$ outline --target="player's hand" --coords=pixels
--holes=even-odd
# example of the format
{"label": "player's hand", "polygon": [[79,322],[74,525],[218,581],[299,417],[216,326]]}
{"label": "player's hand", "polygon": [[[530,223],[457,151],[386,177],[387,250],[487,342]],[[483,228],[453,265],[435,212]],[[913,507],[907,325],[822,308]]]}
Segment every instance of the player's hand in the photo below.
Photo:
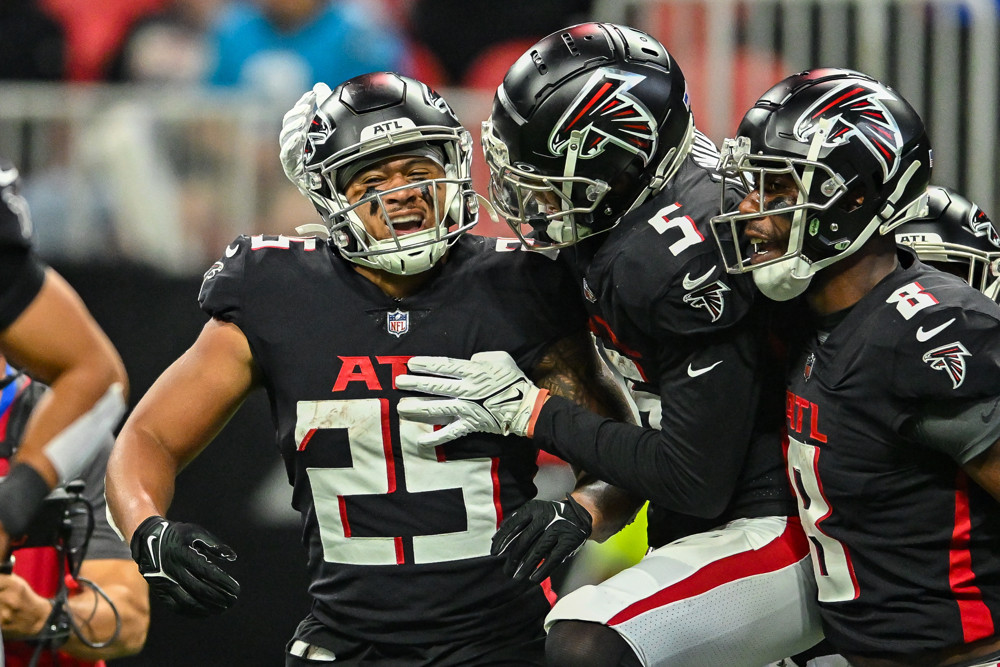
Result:
{"label": "player's hand", "polygon": [[526,579],[538,584],[551,575],[556,568],[579,550],[592,533],[592,516],[571,495],[562,501],[531,500],[505,519],[492,539],[491,554],[505,556],[504,572],[516,580]]}
{"label": "player's hand", "polygon": [[447,422],[442,428],[420,436],[417,443],[430,446],[442,444],[473,432],[526,436],[533,415],[549,393],[537,387],[525,376],[508,353],[502,351],[479,352],[468,360],[443,357],[412,357],[408,362],[409,371],[420,375],[404,374],[396,378],[396,388],[441,396],[446,398],[427,398],[407,397],[400,400],[398,406],[400,416],[416,421],[437,424]]}
{"label": "player's hand", "polygon": [[333,93],[327,84],[321,82],[315,84],[313,88],[302,95],[293,107],[284,115],[282,128],[279,135],[280,159],[285,173],[289,180],[305,192],[312,189],[306,178],[304,166],[304,150],[309,128],[318,107]]}
{"label": "player's hand", "polygon": [[240,589],[239,584],[218,566],[221,561],[235,561],[236,553],[198,525],[169,521],[159,516],[151,516],[144,520],[134,532],[130,546],[133,559],[138,563],[139,571],[147,581],[154,596],[177,613],[198,617],[221,613],[235,603]]}
{"label": "player's hand", "polygon": [[21,639],[37,636],[43,630],[45,622],[52,610],[52,605],[47,599],[34,592],[26,580],[16,574],[0,574],[0,628],[5,639]]}

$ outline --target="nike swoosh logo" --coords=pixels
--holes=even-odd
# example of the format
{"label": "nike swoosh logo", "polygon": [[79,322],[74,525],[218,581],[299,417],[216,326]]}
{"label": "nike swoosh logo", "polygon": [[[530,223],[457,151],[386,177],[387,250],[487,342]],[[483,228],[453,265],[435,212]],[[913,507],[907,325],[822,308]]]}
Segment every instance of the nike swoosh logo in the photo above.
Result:
{"label": "nike swoosh logo", "polygon": [[18,169],[12,167],[5,170],[0,169],[0,187],[5,187],[15,182],[19,175]]}
{"label": "nike swoosh logo", "polygon": [[723,362],[723,360],[721,360],[707,367],[695,370],[690,364],[687,369],[687,373],[689,377],[694,378],[704,374],[710,371]]}
{"label": "nike swoosh logo", "polygon": [[707,273],[695,279],[691,279],[690,274],[685,274],[682,283],[685,290],[693,290],[705,282],[714,274],[715,268],[710,268]]}
{"label": "nike swoosh logo", "polygon": [[160,570],[159,564],[158,542],[159,538],[159,534],[152,534],[147,539],[147,546],[148,552],[152,561],[152,565],[156,572]]}
{"label": "nike swoosh logo", "polygon": [[933,337],[951,325],[956,320],[953,317],[952,319],[939,326],[926,331],[922,327],[919,327],[915,335],[917,340],[920,342],[925,342]]}
{"label": "nike swoosh logo", "polygon": [[225,257],[229,258],[233,257],[239,250],[239,245],[233,245],[227,247],[225,251]]}

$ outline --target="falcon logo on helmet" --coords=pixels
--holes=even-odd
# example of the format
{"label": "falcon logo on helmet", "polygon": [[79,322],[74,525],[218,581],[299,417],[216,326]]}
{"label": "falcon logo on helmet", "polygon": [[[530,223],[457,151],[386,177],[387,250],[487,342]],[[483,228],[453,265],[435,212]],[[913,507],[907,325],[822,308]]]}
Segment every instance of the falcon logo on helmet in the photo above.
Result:
{"label": "falcon logo on helmet", "polygon": [[329,120],[321,110],[317,110],[315,115],[310,122],[310,126],[306,134],[306,140],[304,148],[304,155],[307,159],[316,151],[316,146],[324,143],[328,140],[332,133],[332,126]]}
{"label": "falcon logo on helmet", "polygon": [[722,315],[724,308],[724,293],[730,291],[729,287],[720,281],[715,281],[713,283],[684,295],[683,301],[695,308],[704,308],[710,313],[712,322],[717,321]]}
{"label": "falcon logo on helmet", "polygon": [[826,147],[834,147],[852,140],[858,141],[868,149],[882,165],[884,180],[888,180],[897,171],[902,145],[902,136],[897,122],[881,100],[886,99],[896,100],[888,91],[851,80],[838,86],[812,104],[798,120],[795,125],[794,133],[797,140],[807,143],[818,129],[820,119],[826,118],[832,121],[828,136],[822,144]]}
{"label": "falcon logo on helmet", "polygon": [[986,237],[992,245],[1000,248],[1000,236],[990,218],[980,208],[975,207],[969,218],[968,224],[975,236],[980,237]]}
{"label": "falcon logo on helmet", "polygon": [[960,342],[953,342],[929,351],[923,355],[922,360],[930,365],[932,369],[945,371],[950,377],[953,383],[953,388],[957,389],[964,381],[966,373],[966,363],[964,358],[972,355]]}
{"label": "falcon logo on helmet", "polygon": [[642,75],[611,68],[599,68],[589,79],[568,109],[564,112],[550,136],[548,147],[553,155],[566,155],[571,132],[582,131],[583,146],[579,150],[580,159],[593,158],[603,153],[609,143],[641,157],[645,166],[657,150],[658,136],[657,124],[648,108],[626,92],[647,78]]}

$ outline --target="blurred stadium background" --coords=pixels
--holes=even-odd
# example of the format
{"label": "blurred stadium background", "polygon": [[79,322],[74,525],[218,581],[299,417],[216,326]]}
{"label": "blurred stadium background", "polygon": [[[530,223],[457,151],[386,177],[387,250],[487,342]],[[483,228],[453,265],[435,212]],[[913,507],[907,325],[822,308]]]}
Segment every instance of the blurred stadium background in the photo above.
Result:
{"label": "blurred stadium background", "polygon": [[[284,178],[277,157],[277,135],[283,113],[304,89],[292,68],[274,66],[241,85],[212,85],[205,74],[211,56],[203,38],[224,0],[5,0],[0,8],[0,86],[0,152],[22,167],[39,250],[77,288],[125,357],[137,400],[163,369],[190,344],[205,321],[195,302],[201,274],[235,235],[289,232],[315,215],[311,207]],[[476,137],[506,67],[538,37],[578,20],[607,20],[629,24],[652,33],[670,49],[688,78],[697,125],[716,141],[734,132],[742,111],[773,83],[792,72],[815,66],[847,66],[870,73],[899,90],[925,118],[935,150],[934,182],[967,194],[994,217],[1000,198],[1000,59],[997,0],[704,0],[480,1],[360,0],[353,3],[398,46],[399,69],[438,87]],[[181,475],[171,516],[201,523],[230,543],[240,555],[233,572],[244,588],[239,605],[221,618],[197,621],[179,618],[154,605],[152,628],[144,653],[113,665],[281,665],[282,646],[307,608],[305,563],[283,470],[273,445],[266,398],[254,396],[210,448]],[[36,46],[43,42],[20,28],[18,12],[42,12],[64,30],[60,65],[32,75],[11,59],[20,39]],[[559,582],[569,587],[620,566],[636,553],[635,543],[620,547],[626,556],[602,554]],[[504,226],[485,220],[478,232],[506,236]],[[474,172],[477,189],[484,193],[485,169],[480,159]],[[567,482],[557,474],[545,492]],[[261,5],[277,5],[290,0],[256,0]]]}

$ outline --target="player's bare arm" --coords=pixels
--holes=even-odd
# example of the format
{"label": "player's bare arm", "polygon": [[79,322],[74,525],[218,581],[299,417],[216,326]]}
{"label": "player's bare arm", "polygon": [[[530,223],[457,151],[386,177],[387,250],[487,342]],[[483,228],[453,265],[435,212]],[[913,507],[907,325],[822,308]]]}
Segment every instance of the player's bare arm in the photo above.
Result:
{"label": "player's bare arm", "polygon": [[[91,409],[113,383],[121,384],[123,395],[127,394],[128,382],[124,366],[116,350],[90,314],[78,295],[59,274],[49,268],[41,290],[34,300],[12,325],[0,333],[0,347],[11,362],[46,384],[52,389],[33,413],[27,425],[15,460],[29,464],[39,472],[51,488],[57,485],[59,474],[42,449],[52,438]],[[70,336],[65,335],[68,330],[74,333]]]}
{"label": "player's bare arm", "polygon": [[140,401],[123,427],[110,457],[107,476],[107,497],[110,511],[127,541],[137,525],[149,516],[165,514],[172,498],[176,474],[203,449],[227,422],[256,385],[255,368],[246,338],[236,325],[212,319],[208,322],[193,345],[162,374]]}
{"label": "player's bare arm", "polygon": [[239,585],[221,566],[237,557],[235,552],[209,532],[195,524],[167,520],[165,516],[173,495],[175,477],[217,434],[257,384],[255,366],[246,337],[236,325],[210,319],[193,345],[159,377],[137,406],[123,428],[110,457],[106,481],[106,495],[111,516],[130,545],[132,555],[155,597],[178,613],[194,616],[217,614],[231,607],[238,597]]}
{"label": "player's bare arm", "polygon": [[[566,338],[551,346],[534,370],[533,377],[537,385],[553,394],[573,401],[596,413],[620,421],[631,421],[631,412],[626,399],[600,360],[591,336],[585,333]],[[591,539],[602,543],[632,520],[644,500],[574,467],[577,477],[577,484],[572,494],[575,500],[590,513],[593,521]]]}

